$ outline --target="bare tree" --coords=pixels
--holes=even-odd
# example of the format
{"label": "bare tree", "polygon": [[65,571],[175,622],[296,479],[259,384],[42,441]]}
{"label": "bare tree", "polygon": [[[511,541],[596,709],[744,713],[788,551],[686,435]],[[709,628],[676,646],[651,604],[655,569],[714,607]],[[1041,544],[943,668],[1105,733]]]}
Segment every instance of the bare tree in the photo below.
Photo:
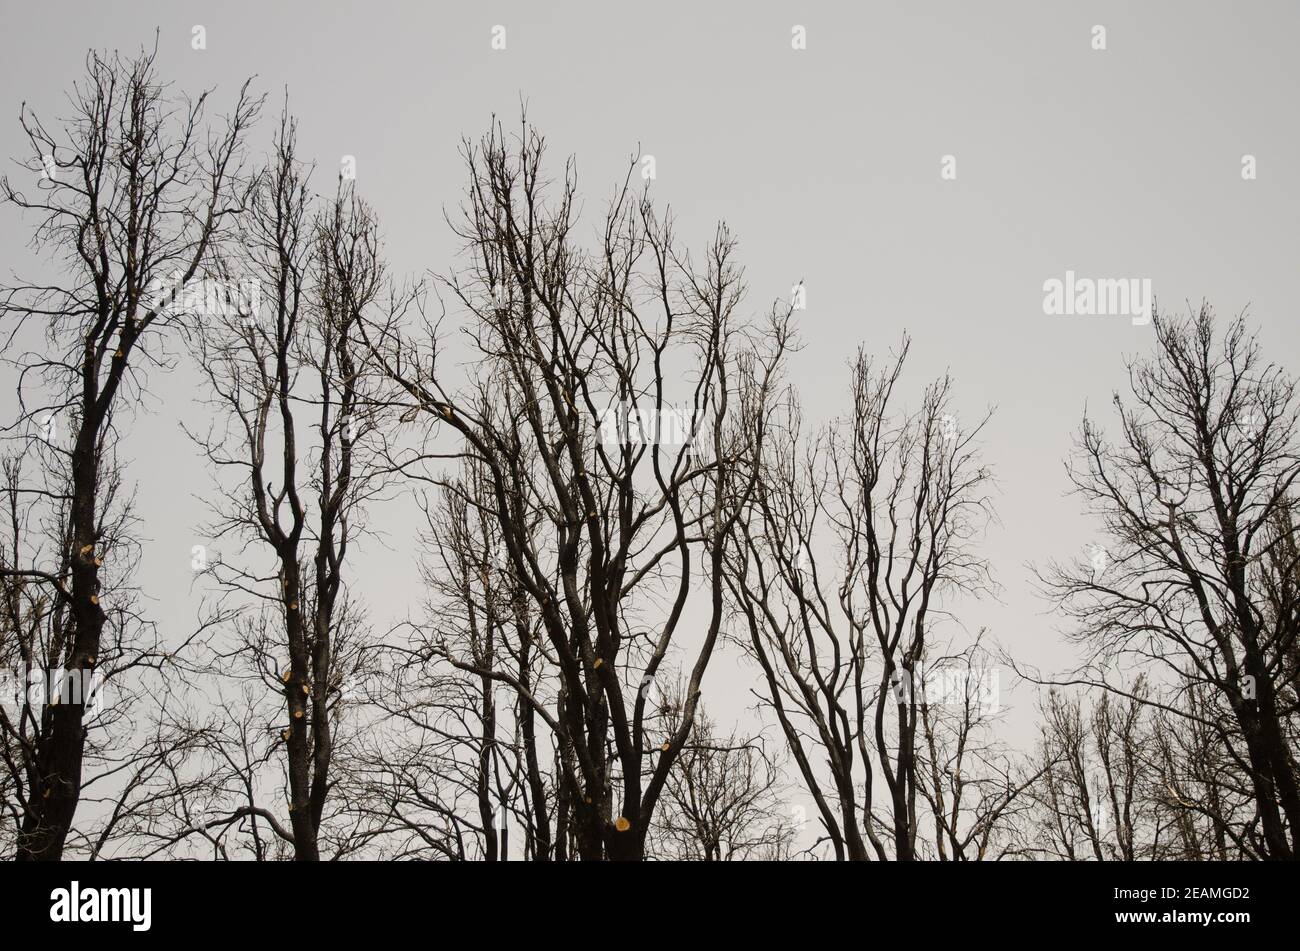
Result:
{"label": "bare tree", "polygon": [[[963,429],[951,409],[951,381],[945,377],[927,388],[919,412],[899,415],[893,399],[909,346],[906,340],[894,360],[880,370],[860,351],[850,371],[852,408],[847,417],[808,440],[803,436],[800,410],[791,395],[782,426],[769,441],[759,484],[738,527],[727,582],[746,634],[739,639],[762,670],[762,698],[782,728],[836,858],[915,858],[917,849],[918,733],[922,683],[931,628],[945,616],[942,596],[987,588],[987,570],[971,545],[988,517],[988,470],[980,463],[975,442],[984,421]],[[883,781],[886,809],[877,817],[874,796]]]}
{"label": "bare tree", "polygon": [[[382,416],[368,393],[373,379],[355,329],[365,310],[379,305],[385,282],[374,216],[350,190],[342,187],[330,206],[314,214],[306,169],[296,155],[296,125],[286,112],[280,121],[272,164],[259,178],[240,235],[241,258],[259,290],[250,303],[212,316],[200,335],[200,363],[221,423],[193,436],[218,473],[235,473],[222,483],[211,538],[241,543],[250,559],[221,559],[212,565],[213,574],[231,598],[244,598],[249,610],[233,644],[218,644],[215,669],[242,671],[246,683],[279,698],[280,727],[265,721],[252,763],[269,761],[267,745],[283,753],[288,821],[271,826],[299,860],[316,861],[327,799],[336,782],[336,730],[346,679],[355,666],[365,630],[360,608],[348,598],[345,576],[349,557],[363,529],[366,503],[383,491]],[[269,812],[249,802],[230,810],[226,818]],[[224,269],[233,281],[238,263],[227,258]],[[240,798],[256,800],[256,782],[244,782],[255,787]],[[248,767],[222,755],[237,771]]]}
{"label": "bare tree", "polygon": [[[706,861],[785,860],[792,857],[796,829],[782,797],[782,777],[779,765],[760,737],[743,737],[735,731],[721,737],[702,708],[682,753],[670,773],[662,803],[652,826],[649,851],[657,857],[674,860]],[[674,693],[665,698],[663,716],[671,723],[681,709],[680,697]]]}
{"label": "bare tree", "polygon": [[[34,442],[21,453],[4,459],[4,511],[0,568],[5,569],[0,644],[0,785],[8,821],[2,837],[7,855],[20,853],[44,790],[42,768],[54,715],[60,705],[81,704],[86,733],[78,795],[101,806],[114,795],[123,797],[107,815],[99,808],[65,833],[66,847],[80,854],[94,856],[129,806],[132,787],[115,787],[111,778],[131,769],[132,761],[142,762],[143,748],[134,748],[136,719],[148,697],[143,672],[163,666],[167,660],[157,632],[138,612],[138,595],[130,580],[138,550],[130,504],[120,481],[120,468],[110,454],[104,454],[99,528],[102,545],[120,554],[101,574],[101,599],[107,614],[98,652],[84,672],[63,668],[73,622],[66,600],[55,596],[50,585],[33,580],[22,568],[48,564],[56,575],[66,575],[75,553],[68,540],[68,474],[58,449]],[[35,489],[24,467],[46,473],[45,488]]]}
{"label": "bare tree", "polygon": [[1300,795],[1295,758],[1295,657],[1297,629],[1295,533],[1289,517],[1300,470],[1300,431],[1297,426],[1294,383],[1280,367],[1265,361],[1258,342],[1240,317],[1227,325],[1218,340],[1211,310],[1205,305],[1190,319],[1155,318],[1155,354],[1129,363],[1131,397],[1114,396],[1120,434],[1110,442],[1091,417],[1085,418],[1070,476],[1076,489],[1104,526],[1105,543],[1092,560],[1053,566],[1043,574],[1050,594],[1076,624],[1070,635],[1088,648],[1087,663],[1072,680],[1095,684],[1130,699],[1140,695],[1119,678],[1134,669],[1146,672],[1151,693],[1140,700],[1186,722],[1193,734],[1208,730],[1249,786],[1255,813],[1236,833],[1261,857],[1284,859],[1300,855]]}
{"label": "bare tree", "polygon": [[[489,498],[466,500],[494,518],[522,595],[537,610],[560,687],[552,703],[542,703],[501,668],[489,674],[523,696],[559,743],[562,809],[575,854],[585,859],[640,859],[656,802],[693,724],[702,684],[723,620],[722,542],[757,476],[751,461],[765,435],[768,399],[788,339],[788,310],[752,331],[735,314],[744,287],[732,236],[721,226],[698,266],[678,248],[669,217],[659,218],[648,199],[633,196],[629,177],[614,194],[594,252],[577,245],[576,178],[571,163],[553,196],[543,174],[544,141],[526,122],[513,143],[496,125],[478,145],[465,145],[471,181],[458,231],[465,243],[467,263],[443,285],[468,316],[468,345],[477,362],[464,382],[447,373],[447,344],[431,326],[424,347],[399,325],[371,325],[366,330],[404,404],[418,411],[434,442],[401,464],[407,471],[461,452],[458,446],[436,447],[438,432],[452,430],[487,474]],[[681,721],[671,735],[659,734],[638,684],[653,679],[680,635],[693,589],[707,602],[697,629]]]}
{"label": "bare tree", "polygon": [[924,739],[917,752],[917,780],[919,792],[928,805],[933,825],[933,841],[924,855],[946,861],[964,861],[1006,857],[1016,851],[1016,832],[1032,802],[1031,791],[1042,776],[1042,768],[1026,767],[1020,756],[996,736],[1007,711],[1001,706],[1001,683],[991,654],[982,646],[983,630],[972,644],[952,656],[932,656],[921,686],[925,693],[920,699],[920,729]]}
{"label": "bare tree", "polygon": [[[153,52],[128,60],[90,53],[86,79],[73,88],[70,116],[53,127],[25,107],[19,120],[33,154],[24,167],[36,185],[34,193],[7,176],[0,183],[0,195],[8,204],[36,216],[33,244],[58,270],[49,279],[7,286],[0,293],[0,312],[11,323],[6,335],[10,353],[34,330],[44,330],[44,350],[18,353],[20,417],[12,429],[23,431],[32,425],[66,427],[67,443],[48,443],[59,459],[45,491],[60,493],[59,544],[43,551],[49,562],[4,566],[3,575],[43,586],[45,603],[59,614],[52,666],[86,680],[104,652],[104,633],[110,617],[103,602],[105,567],[130,556],[129,545],[110,550],[111,526],[122,515],[107,505],[115,478],[112,449],[118,439],[118,411],[139,401],[144,366],[168,362],[162,344],[183,325],[185,307],[176,305],[179,288],[203,272],[241,198],[237,190],[241,142],[260,105],[243,89],[221,130],[204,132],[205,93],[193,100],[175,98],[156,77]],[[59,860],[81,797],[86,740],[85,703],[48,706],[35,733],[18,846],[19,859]]]}
{"label": "bare tree", "polygon": [[1155,806],[1168,830],[1159,857],[1184,860],[1248,860],[1259,857],[1256,837],[1250,833],[1258,824],[1253,787],[1248,775],[1240,769],[1233,752],[1221,742],[1219,729],[1209,724],[1231,722],[1223,697],[1202,686],[1189,688],[1181,698],[1191,714],[1187,716],[1158,709],[1151,710],[1150,740]]}
{"label": "bare tree", "polygon": [[[553,738],[539,728],[534,703],[545,703],[556,682],[548,677],[541,621],[515,580],[497,524],[489,512],[474,502],[491,496],[484,467],[466,461],[457,477],[421,497],[428,528],[422,572],[427,594],[425,617],[418,623],[401,623],[388,644],[376,649],[384,658],[370,701],[383,712],[384,736],[374,742],[368,768],[372,790],[368,808],[385,840],[397,840],[393,853],[493,861],[513,857],[541,861],[564,858],[564,842],[556,840]],[[522,829],[521,841],[510,842],[510,826]]]}
{"label": "bare tree", "polygon": [[1072,860],[1125,861],[1166,858],[1165,841],[1166,824],[1161,813],[1157,771],[1152,754],[1155,738],[1145,684],[1137,683],[1131,699],[1118,699],[1103,693],[1087,707],[1079,696],[1052,690],[1045,701],[1037,756],[1040,776],[1031,793],[1034,805],[1020,854]]}

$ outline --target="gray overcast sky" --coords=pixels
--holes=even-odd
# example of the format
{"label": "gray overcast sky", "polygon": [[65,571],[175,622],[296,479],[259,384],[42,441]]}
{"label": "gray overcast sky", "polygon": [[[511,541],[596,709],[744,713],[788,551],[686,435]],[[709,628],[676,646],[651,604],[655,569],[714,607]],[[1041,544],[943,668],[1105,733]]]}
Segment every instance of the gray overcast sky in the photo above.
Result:
{"label": "gray overcast sky", "polygon": [[[637,144],[658,162],[654,196],[675,206],[681,236],[697,246],[724,217],[739,236],[755,314],[804,278],[809,308],[800,317],[806,346],[791,367],[811,418],[824,418],[842,406],[846,358],[860,342],[883,354],[907,331],[915,338],[908,393],[949,367],[970,415],[996,405],[985,450],[1000,479],[1000,520],[985,546],[1005,593],[965,615],[1030,662],[1058,666],[1069,657],[1029,585],[1025,563],[1076,554],[1096,538],[1065,491],[1062,463],[1085,403],[1101,410],[1123,378],[1122,356],[1149,348],[1151,331],[1120,317],[1046,317],[1042,283],[1071,269],[1086,277],[1148,277],[1165,307],[1209,298],[1223,317],[1248,306],[1272,357],[1294,367],[1298,339],[1294,287],[1300,205],[1295,42],[1300,6],[1292,3],[644,3],[121,3],[5,3],[0,48],[0,158],[24,155],[15,119],[22,101],[56,115],[89,47],[135,51],[161,29],[159,71],[187,91],[215,85],[220,108],[252,73],[273,117],[283,87],[300,122],[301,152],[320,161],[319,185],[330,187],[341,155],[356,155],[358,186],[380,212],[395,272],[448,269],[454,245],[440,211],[456,203],[464,183],[458,140],[483,132],[493,111],[511,120],[525,96],[557,159],[575,153],[588,210],[596,214]],[[189,625],[195,612],[188,557],[208,477],[176,421],[201,419],[192,371],[152,379],[157,409],[135,422],[128,446],[148,538],[139,580],[165,623]],[[416,579],[405,520],[380,508],[374,517],[391,531],[391,550],[368,549],[363,589],[381,619],[405,610]],[[27,228],[8,212],[0,221],[0,258],[6,271],[28,273]],[[724,658],[706,695],[742,678]],[[5,371],[0,400],[6,420],[15,415],[12,372]],[[1258,180],[1242,181],[1241,157],[1257,156]],[[807,50],[791,50],[793,24],[807,27]],[[940,160],[955,155],[957,180],[940,180]],[[507,50],[489,48],[495,24],[507,27]],[[194,24],[206,27],[207,50],[189,48]],[[1107,27],[1107,50],[1090,48],[1094,24]]]}

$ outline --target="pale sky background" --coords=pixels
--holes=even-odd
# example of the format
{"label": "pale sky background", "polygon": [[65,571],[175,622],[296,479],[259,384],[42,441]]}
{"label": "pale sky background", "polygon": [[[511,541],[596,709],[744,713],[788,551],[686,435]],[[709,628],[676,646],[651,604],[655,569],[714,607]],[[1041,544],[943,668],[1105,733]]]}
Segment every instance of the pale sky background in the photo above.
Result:
{"label": "pale sky background", "polygon": [[[1076,555],[1098,539],[1066,490],[1062,463],[1086,403],[1100,410],[1124,379],[1123,356],[1149,349],[1152,331],[1122,318],[1050,318],[1042,313],[1042,283],[1071,269],[1086,277],[1148,277],[1166,308],[1209,298],[1224,318],[1248,306],[1271,357],[1295,368],[1299,337],[1294,290],[1300,213],[1297,60],[1300,6],[1293,3],[698,3],[78,3],[4,3],[0,23],[0,159],[26,157],[15,119],[24,98],[47,116],[59,113],[89,47],[135,51],[161,28],[159,70],[182,90],[217,86],[213,106],[222,111],[248,75],[271,97],[253,142],[264,150],[285,86],[300,124],[300,152],[319,160],[317,186],[331,187],[341,155],[356,155],[358,188],[379,211],[394,272],[447,271],[455,247],[441,211],[457,204],[465,179],[457,149],[462,135],[479,136],[494,111],[511,122],[524,96],[557,161],[575,153],[588,210],[597,214],[637,145],[658,162],[653,196],[675,207],[680,237],[698,248],[724,217],[738,236],[755,316],[804,278],[809,308],[799,315],[805,346],[790,365],[810,419],[826,419],[843,406],[847,359],[860,342],[884,355],[907,330],[913,338],[908,397],[947,367],[971,416],[995,405],[985,450],[999,480],[999,518],[984,548],[1005,591],[964,614],[1029,663],[1060,668],[1071,658],[1031,585],[1027,564]],[[198,603],[189,563],[209,477],[177,420],[202,421],[197,374],[185,366],[150,381],[156,410],[135,420],[124,453],[139,490],[146,542],[138,579],[164,628],[189,629]],[[405,509],[376,509],[372,521],[390,533],[390,549],[366,546],[361,587],[378,622],[399,616],[416,601],[417,578]],[[710,705],[743,707],[751,673],[720,656],[705,685]],[[7,208],[0,217],[0,267],[29,275],[28,226]],[[1027,738],[1032,722],[1032,695],[1016,692],[1013,732]],[[13,371],[0,370],[0,416],[14,417]],[[1241,158],[1256,155],[1259,180],[1242,181]],[[956,156],[957,181],[940,181],[943,155]],[[790,49],[793,24],[807,27],[808,49]],[[508,49],[489,49],[494,24],[506,26]],[[1107,27],[1107,51],[1091,49],[1092,25]],[[194,24],[206,26],[207,50],[189,48]]]}

